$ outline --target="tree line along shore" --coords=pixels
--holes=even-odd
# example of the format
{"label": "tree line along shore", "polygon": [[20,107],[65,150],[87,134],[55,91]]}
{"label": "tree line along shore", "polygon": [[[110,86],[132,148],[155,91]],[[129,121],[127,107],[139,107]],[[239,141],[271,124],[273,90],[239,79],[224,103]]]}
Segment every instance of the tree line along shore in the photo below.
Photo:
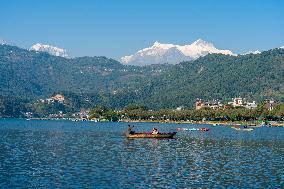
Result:
{"label": "tree line along shore", "polygon": [[14,101],[4,106],[0,107],[0,117],[39,119],[69,119],[101,121],[114,121],[143,122],[141,121],[168,123],[168,122],[181,123],[196,123],[231,124],[231,123],[238,124],[258,125],[263,122],[270,122],[274,125],[283,125],[284,117],[284,103],[278,103],[273,109],[269,109],[266,105],[266,102],[259,103],[256,108],[250,109],[242,107],[231,107],[227,106],[222,108],[214,109],[205,107],[200,109],[167,109],[153,110],[141,105],[129,105],[121,110],[117,110],[101,105],[91,108],[82,109],[78,112],[73,108],[69,108],[67,104],[58,102],[50,103],[40,103],[30,104],[20,101],[20,103]]}
{"label": "tree line along shore", "polygon": [[138,122],[145,122],[176,123],[202,123],[226,125],[235,124],[245,124],[253,126],[257,126],[261,124],[270,124],[273,126],[284,126],[283,122],[284,120],[284,104],[279,104],[272,110],[267,109],[264,103],[260,103],[257,108],[253,109],[248,109],[241,107],[233,108],[235,107],[220,109],[216,109],[204,108],[197,110],[188,109],[176,110],[167,109],[159,110],[150,110],[143,106],[136,106],[134,105],[126,107],[123,111],[115,111],[102,107],[97,107],[91,111],[88,119],[93,120],[98,120],[103,119],[115,121]]}

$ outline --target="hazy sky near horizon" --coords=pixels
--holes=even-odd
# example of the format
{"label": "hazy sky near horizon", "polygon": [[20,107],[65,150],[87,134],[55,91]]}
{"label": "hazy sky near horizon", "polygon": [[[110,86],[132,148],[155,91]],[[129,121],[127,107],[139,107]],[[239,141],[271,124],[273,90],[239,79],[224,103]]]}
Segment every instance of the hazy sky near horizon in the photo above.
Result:
{"label": "hazy sky near horizon", "polygon": [[237,53],[242,53],[251,50],[264,50],[284,46],[284,1],[278,0],[183,0],[61,0],[0,0],[0,38],[23,48],[27,48],[38,42],[64,48],[72,56],[105,56],[117,59],[122,56],[132,54],[141,49],[150,46],[157,40],[161,43],[190,44],[199,38],[211,42],[219,49],[227,49]]}

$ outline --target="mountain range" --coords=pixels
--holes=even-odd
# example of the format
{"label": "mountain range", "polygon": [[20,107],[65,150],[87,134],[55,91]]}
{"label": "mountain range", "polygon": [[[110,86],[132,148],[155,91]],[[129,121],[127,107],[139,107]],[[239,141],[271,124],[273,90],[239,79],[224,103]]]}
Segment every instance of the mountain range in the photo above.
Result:
{"label": "mountain range", "polygon": [[196,98],[209,99],[228,99],[239,96],[258,101],[265,99],[272,99],[280,101],[284,101],[284,49],[280,48],[270,50],[255,54],[240,55],[236,56],[220,54],[209,54],[200,57],[195,60],[187,61],[174,65],[169,64],[142,66],[137,66],[125,65],[115,60],[104,57],[89,57],[65,58],[51,55],[47,53],[43,52],[32,51],[9,45],[0,45],[0,109],[2,108],[1,99],[23,98],[29,101],[34,101],[40,98],[47,98],[56,93],[63,93],[67,98],[74,99],[69,103],[76,104],[77,108],[91,107],[101,104],[117,109],[120,109],[130,104],[141,104],[153,109],[168,108],[174,108],[179,106],[192,107]]}
{"label": "mountain range", "polygon": [[[190,61],[195,60],[208,54],[221,54],[235,56],[251,54],[258,54],[262,52],[258,50],[251,51],[241,54],[236,54],[229,50],[220,50],[215,47],[212,43],[206,41],[199,39],[189,45],[185,45],[163,44],[156,41],[151,47],[145,48],[139,51],[132,55],[120,57],[120,62],[126,65],[143,66],[151,65],[156,64],[177,64],[184,61]],[[51,55],[67,58],[70,57],[65,49],[50,45],[38,43],[36,43],[29,48],[29,50],[39,52],[45,52]],[[9,44],[4,40],[0,39],[0,45]],[[283,46],[279,48],[284,48],[284,46]]]}
{"label": "mountain range", "polygon": [[68,55],[65,49],[59,48],[54,46],[38,43],[30,47],[30,50],[33,50],[39,52],[46,52],[52,55],[56,56],[65,57],[65,58],[69,56]]}
{"label": "mountain range", "polygon": [[121,57],[121,62],[128,65],[143,66],[153,64],[177,64],[183,61],[188,61],[195,60],[200,57],[204,56],[208,54],[216,54],[235,55],[229,50],[220,50],[216,48],[213,44],[205,41],[199,38],[198,40],[189,45],[162,44],[156,41],[151,47],[145,48],[139,51],[133,55]]}

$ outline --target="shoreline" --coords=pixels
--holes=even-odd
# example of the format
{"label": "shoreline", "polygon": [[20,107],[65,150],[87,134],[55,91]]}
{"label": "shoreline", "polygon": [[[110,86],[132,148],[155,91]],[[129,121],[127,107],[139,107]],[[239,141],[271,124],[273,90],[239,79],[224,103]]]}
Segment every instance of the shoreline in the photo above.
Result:
{"label": "shoreline", "polygon": [[[151,123],[170,124],[193,124],[202,125],[207,124],[205,125],[220,126],[237,126],[246,125],[250,127],[262,127],[263,125],[261,121],[234,121],[236,122],[230,121],[180,121],[166,120],[168,121],[162,120],[121,120],[117,122],[128,123]],[[98,121],[85,119],[65,118],[0,118],[1,119],[17,119],[30,121],[31,120],[44,120],[63,121],[84,122],[112,122],[110,121]],[[277,121],[279,122],[273,121],[266,121],[268,122],[270,127],[284,127],[284,121]]]}
{"label": "shoreline", "polygon": [[[163,123],[182,124],[199,124],[197,125],[205,124],[215,126],[231,126],[242,125],[246,125],[252,127],[262,127],[262,123],[259,121],[247,121],[249,122],[243,121],[234,121],[236,122],[228,121],[162,121],[154,120],[156,121],[146,120],[125,120],[120,122],[138,123],[144,123],[142,122],[151,123],[159,123],[163,124]],[[284,127],[284,123],[283,121],[279,122],[273,121],[268,121],[269,125],[273,127]]]}

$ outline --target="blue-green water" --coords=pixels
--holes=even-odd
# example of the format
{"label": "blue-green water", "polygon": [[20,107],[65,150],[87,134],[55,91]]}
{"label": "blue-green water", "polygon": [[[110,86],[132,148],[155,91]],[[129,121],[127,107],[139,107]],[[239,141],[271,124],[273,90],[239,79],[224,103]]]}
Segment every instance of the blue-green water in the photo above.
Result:
{"label": "blue-green water", "polygon": [[240,132],[226,127],[212,127],[208,125],[168,124],[136,123],[136,131],[150,131],[152,127],[157,127],[161,132],[174,131],[179,127],[191,128],[196,127],[207,127],[212,129],[208,132],[201,132],[183,131],[179,132],[174,139],[165,140],[147,139],[140,139],[128,140],[122,135],[127,127],[127,123],[102,123],[86,122],[52,121],[0,120],[0,184],[1,188],[91,188],[220,188],[284,188],[284,128],[258,128],[251,132]]}

